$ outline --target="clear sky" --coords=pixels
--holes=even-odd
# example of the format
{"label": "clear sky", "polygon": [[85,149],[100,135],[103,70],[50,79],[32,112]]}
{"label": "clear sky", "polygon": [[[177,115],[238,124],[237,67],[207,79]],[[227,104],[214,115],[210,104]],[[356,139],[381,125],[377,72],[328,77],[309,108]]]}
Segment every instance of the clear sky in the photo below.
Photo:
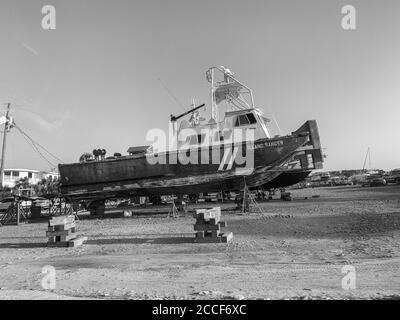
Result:
{"label": "clear sky", "polygon": [[[113,1],[97,0],[64,1],[58,0],[0,0],[0,103],[12,102],[11,113],[18,125],[65,162],[76,162],[81,153],[100,147],[107,149],[109,154],[116,152],[125,153],[129,146],[144,144],[147,130],[154,128],[167,128],[169,116],[183,111],[160,84],[159,77],[183,104],[188,105],[192,96],[209,105],[209,89],[204,73],[210,66],[225,65],[235,72],[237,77],[253,88],[256,105],[266,113],[273,113],[284,133],[291,133],[307,119],[317,119],[326,156],[325,170],[361,168],[368,147],[371,147],[372,167],[388,169],[400,166],[400,0],[293,1],[180,0]],[[7,144],[6,166],[49,170],[50,166],[32,150],[16,129],[11,131]],[[349,3],[357,9],[357,30],[345,31],[341,26],[341,8]],[[56,30],[42,30],[42,5],[53,4],[56,9]]]}

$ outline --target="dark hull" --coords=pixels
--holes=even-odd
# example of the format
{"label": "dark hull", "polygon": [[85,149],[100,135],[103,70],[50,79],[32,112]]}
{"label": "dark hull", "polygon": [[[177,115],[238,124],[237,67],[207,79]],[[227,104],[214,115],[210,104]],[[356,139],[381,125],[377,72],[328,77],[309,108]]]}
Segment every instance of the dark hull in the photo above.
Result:
{"label": "dark hull", "polygon": [[294,155],[293,160],[297,160],[299,165],[296,169],[285,169],[278,175],[276,177],[265,182],[262,187],[265,189],[273,189],[284,188],[299,183],[309,176],[313,169],[322,169],[323,165],[323,157],[318,128],[315,119],[307,122],[295,132],[302,132],[307,131],[310,135],[310,143],[307,148],[303,149]]}
{"label": "dark hull", "polygon": [[[61,180],[61,193],[66,197],[78,199],[106,199],[141,195],[145,196],[152,195],[191,194],[205,192],[236,190],[242,190],[245,182],[250,187],[258,187],[282,173],[281,167],[291,158],[298,148],[309,142],[309,135],[297,133],[289,136],[272,139],[264,139],[256,141],[254,145],[254,166],[249,170],[244,170],[244,166],[233,163],[230,168],[228,163],[221,168],[221,163],[228,162],[224,158],[224,149],[234,150],[238,145],[225,145],[221,147],[219,160],[217,164],[181,164],[178,160],[178,164],[151,164],[145,156],[129,156],[116,159],[73,164],[59,165]],[[174,157],[175,153],[167,153],[167,160]],[[244,143],[241,148],[247,148]],[[213,151],[209,148],[210,156]]]}
{"label": "dark hull", "polygon": [[307,170],[300,169],[296,170],[290,170],[283,172],[280,174],[275,178],[266,183],[262,186],[265,189],[272,189],[285,188],[296,184],[302,181],[310,175],[311,171],[312,170]]}

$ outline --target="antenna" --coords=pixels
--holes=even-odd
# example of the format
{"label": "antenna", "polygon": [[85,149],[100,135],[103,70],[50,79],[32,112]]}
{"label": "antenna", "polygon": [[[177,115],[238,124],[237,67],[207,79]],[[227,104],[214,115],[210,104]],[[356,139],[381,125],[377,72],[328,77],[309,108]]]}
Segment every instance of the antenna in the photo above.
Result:
{"label": "antenna", "polygon": [[280,134],[282,134],[281,128],[280,127],[274,115],[274,114],[271,113],[272,117],[272,118],[274,121],[278,129]]}
{"label": "antenna", "polygon": [[161,79],[162,78],[158,78],[158,79],[163,87],[167,92],[174,100],[182,109],[186,110],[186,108],[184,106],[177,98],[172,92],[165,84]]}

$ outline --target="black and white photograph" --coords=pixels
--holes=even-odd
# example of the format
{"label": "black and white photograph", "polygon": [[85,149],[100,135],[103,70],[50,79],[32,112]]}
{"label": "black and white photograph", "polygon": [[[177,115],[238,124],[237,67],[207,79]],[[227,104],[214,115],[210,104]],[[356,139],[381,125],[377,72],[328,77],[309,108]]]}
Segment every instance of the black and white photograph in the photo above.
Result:
{"label": "black and white photograph", "polygon": [[282,300],[400,300],[400,2],[396,0],[57,0],[0,0],[0,300],[92,300],[146,303],[143,316],[183,318],[236,316],[246,318],[253,314],[251,303]]}

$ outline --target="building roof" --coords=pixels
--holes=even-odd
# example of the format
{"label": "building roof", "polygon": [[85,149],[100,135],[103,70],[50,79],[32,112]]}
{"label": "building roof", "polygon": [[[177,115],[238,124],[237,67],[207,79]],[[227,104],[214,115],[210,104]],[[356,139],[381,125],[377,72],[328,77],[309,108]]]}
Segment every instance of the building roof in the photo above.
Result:
{"label": "building roof", "polygon": [[51,174],[55,175],[59,175],[59,173],[58,172],[46,171],[42,171],[30,169],[12,168],[7,168],[3,170],[6,171],[14,171],[23,172],[40,173]]}
{"label": "building roof", "polygon": [[145,151],[150,147],[148,146],[138,146],[136,147],[130,147],[127,152],[131,154],[143,153],[147,152]]}
{"label": "building roof", "polygon": [[23,169],[7,168],[3,170],[6,171],[14,171],[25,172],[40,173],[41,171],[29,169]]}

